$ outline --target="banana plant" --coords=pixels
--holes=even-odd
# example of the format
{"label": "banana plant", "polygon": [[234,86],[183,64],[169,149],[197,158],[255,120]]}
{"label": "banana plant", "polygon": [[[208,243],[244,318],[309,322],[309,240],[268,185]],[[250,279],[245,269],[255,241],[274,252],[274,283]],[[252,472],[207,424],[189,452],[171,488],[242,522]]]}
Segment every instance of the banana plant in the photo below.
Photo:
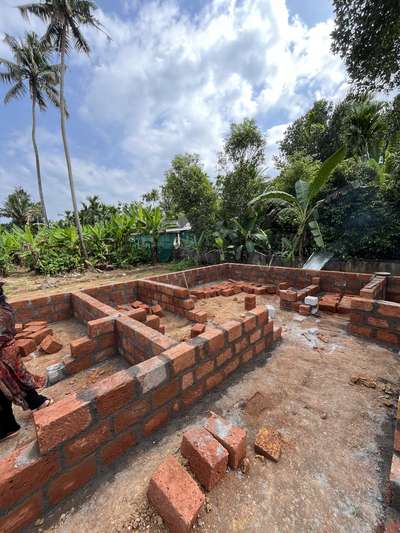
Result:
{"label": "banana plant", "polygon": [[325,244],[323,238],[317,219],[318,215],[318,209],[325,199],[315,200],[323,187],[327,182],[336,166],[343,160],[346,154],[346,147],[342,146],[339,150],[329,157],[322,165],[319,171],[311,182],[306,182],[302,180],[298,180],[295,185],[295,195],[279,190],[266,191],[251,201],[250,205],[263,201],[279,203],[284,208],[289,210],[293,215],[294,219],[297,223],[298,227],[293,243],[293,249],[302,262],[304,258],[304,249],[308,231],[310,231],[313,239],[316,246],[321,249],[325,248]]}
{"label": "banana plant", "polygon": [[235,257],[237,261],[245,262],[251,254],[261,249],[265,251],[270,249],[269,239],[267,233],[257,226],[257,215],[253,215],[246,225],[242,225],[236,218],[232,220],[234,227],[233,232],[237,241],[240,243],[235,250]]}
{"label": "banana plant", "polygon": [[174,227],[175,225],[167,221],[160,207],[145,207],[139,206],[137,209],[137,233],[150,237],[151,241],[151,249],[152,263],[155,264],[158,259],[158,242],[161,234],[165,232],[166,229]]}

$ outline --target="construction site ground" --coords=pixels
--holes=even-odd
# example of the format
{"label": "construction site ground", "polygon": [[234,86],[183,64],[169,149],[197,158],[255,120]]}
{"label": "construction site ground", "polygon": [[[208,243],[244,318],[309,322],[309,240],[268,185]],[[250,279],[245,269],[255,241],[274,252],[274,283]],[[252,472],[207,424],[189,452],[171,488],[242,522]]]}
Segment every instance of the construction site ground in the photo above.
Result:
{"label": "construction site ground", "polygon": [[[246,475],[239,471],[229,471],[219,485],[207,497],[207,504],[201,513],[195,528],[207,532],[366,532],[376,532],[383,522],[387,508],[386,500],[388,474],[393,446],[394,419],[400,372],[397,352],[350,335],[346,332],[347,318],[322,312],[320,317],[305,317],[278,309],[278,299],[274,294],[257,297],[258,303],[274,304],[277,314],[275,322],[283,327],[283,338],[266,359],[262,357],[239,371],[187,412],[180,415],[152,437],[134,448],[128,455],[117,463],[112,473],[96,479],[79,493],[37,523],[36,530],[69,533],[82,532],[165,531],[162,521],[146,503],[146,491],[151,474],[169,453],[180,457],[179,448],[183,432],[192,425],[204,423],[209,410],[215,411],[248,431],[248,456],[250,460],[250,471]],[[253,447],[255,435],[264,425],[281,431],[284,441],[282,457],[277,464],[256,456]],[[220,297],[199,301],[197,307],[208,311],[210,320],[220,323],[243,313],[243,293],[232,297]],[[190,324],[166,315],[167,334],[178,337],[186,335]],[[352,383],[359,377],[370,379],[363,383]]]}

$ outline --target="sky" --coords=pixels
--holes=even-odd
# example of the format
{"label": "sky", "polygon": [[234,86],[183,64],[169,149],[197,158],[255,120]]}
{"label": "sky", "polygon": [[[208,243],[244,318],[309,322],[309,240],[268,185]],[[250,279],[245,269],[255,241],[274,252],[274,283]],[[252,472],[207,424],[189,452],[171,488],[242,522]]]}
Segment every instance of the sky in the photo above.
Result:
{"label": "sky", "polygon": [[[128,202],[140,199],[143,193],[161,185],[173,157],[178,153],[197,152],[211,179],[217,174],[216,160],[230,125],[247,117],[254,118],[267,138],[267,174],[274,175],[272,155],[277,153],[279,141],[288,125],[307,110],[317,98],[325,98],[336,101],[345,95],[348,87],[345,69],[341,60],[330,52],[330,33],[334,27],[331,0],[98,0],[97,16],[106,28],[112,40],[93,30],[84,31],[92,49],[89,57],[73,52],[69,57],[66,78],[66,94],[70,115],[67,127],[79,202],[96,193],[107,203]],[[31,110],[29,98],[2,104],[6,86],[0,86],[0,205],[15,186],[21,186],[37,200],[37,184],[31,140]],[[53,106],[38,116],[38,138],[46,202],[50,216],[55,219],[71,206],[66,169],[59,128],[59,115]],[[15,7],[22,0],[0,0],[0,35],[7,33],[20,37],[29,29],[42,35],[44,28],[39,19],[23,20]],[[0,41],[0,57],[10,58],[6,44]]]}

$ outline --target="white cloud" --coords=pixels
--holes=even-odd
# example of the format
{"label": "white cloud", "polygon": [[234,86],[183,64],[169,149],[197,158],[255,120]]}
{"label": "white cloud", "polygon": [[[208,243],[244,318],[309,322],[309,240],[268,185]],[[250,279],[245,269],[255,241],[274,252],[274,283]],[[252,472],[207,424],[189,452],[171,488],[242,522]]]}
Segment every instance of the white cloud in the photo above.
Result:
{"label": "white cloud", "polygon": [[[271,158],[288,122],[306,111],[316,97],[337,98],[344,92],[346,85],[345,71],[341,61],[330,53],[331,20],[309,28],[297,19],[290,18],[285,0],[210,0],[193,19],[182,12],[173,0],[139,2],[125,1],[124,19],[99,11],[98,15],[112,37],[111,43],[100,33],[89,30],[87,36],[93,47],[90,58],[75,55],[70,58],[71,70],[68,75],[68,87],[80,104],[79,113],[73,108],[71,121],[79,125],[81,134],[79,156],[73,160],[79,195],[103,193],[103,197],[110,201],[138,198],[143,192],[161,183],[172,156],[185,151],[199,153],[210,175],[215,176],[217,153],[231,121],[239,121],[246,117],[255,117],[260,125],[268,124],[268,168],[272,166]],[[43,164],[56,189],[51,192],[57,205],[69,206],[65,177],[65,166],[59,140],[54,146],[46,141]],[[28,139],[25,147],[14,146],[16,163],[11,164],[12,170],[23,164],[20,175],[32,184],[33,162]],[[98,139],[109,145],[109,158],[85,145],[86,137]],[[9,24],[17,31],[21,29],[14,10],[12,15],[0,12],[0,32]],[[54,130],[58,139],[57,123]]]}

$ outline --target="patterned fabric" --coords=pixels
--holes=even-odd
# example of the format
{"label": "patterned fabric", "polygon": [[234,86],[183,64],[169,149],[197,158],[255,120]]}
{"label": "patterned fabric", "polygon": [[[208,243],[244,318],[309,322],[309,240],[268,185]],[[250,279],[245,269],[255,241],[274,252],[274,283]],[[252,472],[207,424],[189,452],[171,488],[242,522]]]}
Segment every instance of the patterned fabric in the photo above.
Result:
{"label": "patterned fabric", "polygon": [[25,367],[19,355],[18,348],[15,341],[15,314],[11,306],[5,303],[0,303],[0,389],[7,399],[20,406],[25,409],[30,409],[25,399],[27,390],[32,389],[36,389],[44,387],[46,378],[32,375]]}

